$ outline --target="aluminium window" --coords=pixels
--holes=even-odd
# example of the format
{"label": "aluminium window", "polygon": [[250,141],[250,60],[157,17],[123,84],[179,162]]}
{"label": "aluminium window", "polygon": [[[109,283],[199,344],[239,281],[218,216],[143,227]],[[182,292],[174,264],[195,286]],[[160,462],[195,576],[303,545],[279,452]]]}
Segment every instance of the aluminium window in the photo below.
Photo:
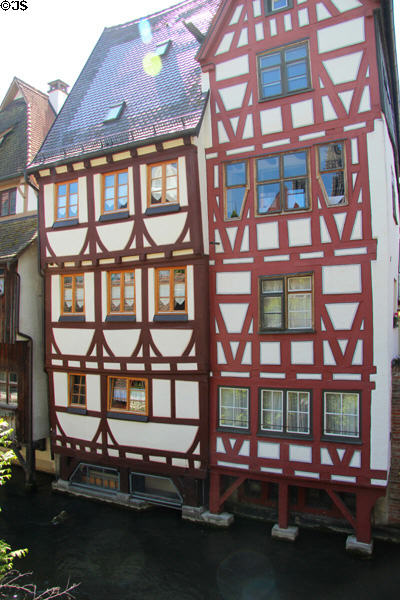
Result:
{"label": "aluminium window", "polygon": [[245,388],[231,387],[219,387],[219,412],[218,423],[220,427],[225,428],[243,429],[247,430],[249,427],[249,389]]}
{"label": "aluminium window", "polygon": [[16,188],[7,190],[0,191],[0,215],[1,217],[5,216],[14,215],[16,214]]}
{"label": "aluminium window", "polygon": [[258,56],[259,89],[260,99],[263,100],[281,97],[309,90],[311,86],[308,43],[304,41],[272,50]]}
{"label": "aluminium window", "polygon": [[277,277],[260,277],[260,332],[298,331],[311,330],[313,327],[313,278],[312,274],[301,274],[297,275],[289,275]]}
{"label": "aluminium window", "polygon": [[348,437],[355,438],[359,438],[360,397],[358,392],[331,392],[326,391],[324,394],[324,425],[323,430],[325,436]]}
{"label": "aluminium window", "polygon": [[236,162],[226,163],[224,170],[224,220],[237,219],[241,218],[248,190],[248,168],[247,161],[234,161]]}
{"label": "aluminium window", "polygon": [[286,10],[293,7],[293,0],[264,0],[265,15],[269,15],[284,10]]}
{"label": "aluminium window", "polygon": [[256,211],[257,215],[305,210],[309,209],[308,158],[307,150],[285,154],[260,157],[256,162],[256,185],[257,191],[256,204]]}
{"label": "aluminium window", "polygon": [[75,219],[78,217],[78,182],[76,181],[69,182],[58,184],[56,188],[56,211],[55,209],[56,220]]}
{"label": "aluminium window", "polygon": [[103,174],[103,213],[105,214],[125,210],[127,210],[128,202],[128,171],[121,171],[119,172]]}
{"label": "aluminium window", "polygon": [[319,176],[327,205],[332,206],[342,205],[346,203],[345,166],[345,154],[343,142],[336,142],[318,146],[318,158]]}
{"label": "aluminium window", "polygon": [[82,408],[86,408],[86,376],[79,374],[69,374],[69,399],[68,397],[69,406]]}
{"label": "aluminium window", "polygon": [[135,276],[134,271],[123,271],[121,272],[108,272],[108,314],[113,315],[119,315],[126,314],[135,315]]}
{"label": "aluminium window", "polygon": [[164,268],[156,269],[156,312],[158,315],[171,314],[187,314],[187,308],[186,271],[186,267],[173,267],[169,268]]}
{"label": "aluminium window", "polygon": [[306,435],[310,434],[310,392],[306,391],[266,389],[261,389],[260,410],[260,428],[262,432]]}
{"label": "aluminium window", "polygon": [[61,308],[61,315],[83,315],[85,310],[84,293],[84,274],[74,274],[72,275],[62,275],[61,278],[62,289],[61,300],[62,301]]}
{"label": "aluminium window", "polygon": [[108,377],[108,410],[139,415],[144,416],[148,416],[148,383],[146,379],[136,378],[114,377]]}
{"label": "aluminium window", "polygon": [[148,207],[164,206],[169,205],[179,204],[178,183],[178,161],[172,161],[170,162],[165,162],[148,166]]}
{"label": "aluminium window", "polygon": [[0,371],[0,402],[6,404],[14,406],[18,406],[18,375],[14,372],[3,370],[5,371]]}

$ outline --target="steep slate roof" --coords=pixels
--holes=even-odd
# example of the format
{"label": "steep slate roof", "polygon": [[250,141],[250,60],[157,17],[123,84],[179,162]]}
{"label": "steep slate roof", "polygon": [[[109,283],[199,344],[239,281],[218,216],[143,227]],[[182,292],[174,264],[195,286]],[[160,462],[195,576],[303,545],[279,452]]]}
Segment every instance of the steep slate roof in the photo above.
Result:
{"label": "steep slate roof", "polygon": [[[79,156],[98,153],[103,149],[137,145],[151,139],[169,137],[195,131],[202,117],[206,95],[201,92],[201,72],[195,56],[200,44],[185,26],[183,22],[191,22],[205,35],[221,0],[187,0],[179,4],[150,16],[104,30],[32,165],[45,165]],[[166,54],[161,57],[162,69],[156,76],[147,74],[143,66],[143,60],[150,52],[154,53],[158,44],[168,40],[172,42]],[[125,107],[119,119],[104,123],[107,109],[125,101]],[[151,29],[151,39],[146,39],[146,33]]]}
{"label": "steep slate roof", "polygon": [[27,247],[31,242],[37,238],[37,215],[13,219],[0,224],[0,261],[3,261],[18,257]]}
{"label": "steep slate roof", "polygon": [[4,131],[11,129],[5,136],[0,146],[0,180],[21,174],[26,166],[27,160],[27,135],[26,131],[27,115],[27,106],[23,98],[12,101],[4,110],[0,111],[0,137]]}

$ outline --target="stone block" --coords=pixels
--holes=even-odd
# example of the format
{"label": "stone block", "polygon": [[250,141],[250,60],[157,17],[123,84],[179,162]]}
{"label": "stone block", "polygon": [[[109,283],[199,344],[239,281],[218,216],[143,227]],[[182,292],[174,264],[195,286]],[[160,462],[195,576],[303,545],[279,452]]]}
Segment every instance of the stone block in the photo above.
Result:
{"label": "stone block", "polygon": [[187,520],[194,522],[203,522],[203,514],[206,510],[204,506],[199,507],[186,505],[182,505],[182,519]]}
{"label": "stone block", "polygon": [[206,523],[214,526],[227,528],[233,523],[234,517],[232,514],[225,512],[219,514],[211,513],[210,511],[206,511],[202,513],[202,521]]}
{"label": "stone block", "polygon": [[361,557],[368,558],[372,556],[373,548],[373,540],[369,543],[362,542],[358,541],[354,535],[349,535],[346,540],[346,551],[353,554],[357,555]]}
{"label": "stone block", "polygon": [[290,526],[286,528],[280,528],[278,524],[275,524],[272,528],[271,532],[271,536],[274,538],[286,541],[294,542],[297,538],[299,534],[299,528],[296,526]]}

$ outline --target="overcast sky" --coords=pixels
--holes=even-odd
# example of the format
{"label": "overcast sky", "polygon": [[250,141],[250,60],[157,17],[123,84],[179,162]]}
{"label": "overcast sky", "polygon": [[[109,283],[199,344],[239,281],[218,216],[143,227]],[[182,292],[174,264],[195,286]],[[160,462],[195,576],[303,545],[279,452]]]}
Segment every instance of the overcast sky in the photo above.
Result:
{"label": "overcast sky", "polygon": [[[0,0],[0,101],[2,100],[14,76],[18,77],[44,92],[48,91],[48,82],[56,79],[60,79],[72,86],[104,28],[151,14],[178,3],[176,0]],[[400,0],[394,0],[396,17],[398,18],[397,29],[400,30]],[[11,5],[7,11],[1,7]],[[26,11],[21,9],[27,5]]]}

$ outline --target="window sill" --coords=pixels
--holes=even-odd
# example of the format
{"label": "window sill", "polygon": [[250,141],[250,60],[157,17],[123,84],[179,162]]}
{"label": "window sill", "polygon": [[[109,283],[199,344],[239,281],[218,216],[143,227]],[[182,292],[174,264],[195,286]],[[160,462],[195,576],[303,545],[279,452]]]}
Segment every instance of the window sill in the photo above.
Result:
{"label": "window sill", "polygon": [[54,229],[56,229],[66,227],[74,226],[79,224],[79,220],[76,218],[72,219],[67,219],[63,220],[55,221],[52,227]]}
{"label": "window sill", "polygon": [[83,315],[63,315],[59,317],[58,321],[61,322],[85,322],[85,316]]}
{"label": "window sill", "polygon": [[250,435],[250,429],[249,427],[245,428],[239,428],[220,426],[221,425],[217,426],[217,431],[221,433],[225,432],[228,433],[238,433],[246,435]]}
{"label": "window sill", "polygon": [[173,205],[164,204],[164,205],[148,207],[145,212],[147,216],[163,214],[168,213],[172,213],[179,212],[181,208],[179,204],[171,204]]}
{"label": "window sill", "polygon": [[273,438],[282,439],[280,438],[289,439],[303,440],[309,442],[313,440],[313,437],[311,433],[303,433],[305,434],[298,433],[271,431],[262,430],[258,430],[257,436],[268,438]]}
{"label": "window sill", "polygon": [[260,104],[261,103],[279,99],[293,96],[298,95],[300,94],[314,91],[314,88],[310,87],[309,87],[297,90],[283,94],[275,95],[277,96],[266,97],[262,97],[260,96],[258,100]]}
{"label": "window sill", "polygon": [[3,409],[8,410],[12,412],[16,412],[18,409],[18,405],[11,405],[6,403],[0,402],[0,409]]}
{"label": "window sill", "polygon": [[150,419],[147,415],[140,415],[128,413],[118,412],[109,411],[108,413],[107,411],[107,418],[111,418],[116,419],[133,421],[146,422]]}
{"label": "window sill", "polygon": [[87,413],[87,409],[73,406],[69,406],[67,409],[67,412],[73,414],[86,415]]}
{"label": "window sill", "polygon": [[163,315],[155,315],[153,319],[153,322],[184,322],[188,321],[188,315],[186,314],[183,315],[179,314],[167,314]]}
{"label": "window sill", "polygon": [[125,322],[127,321],[132,322],[136,322],[136,316],[134,315],[126,315],[122,314],[120,315],[108,315],[106,318],[106,322]]}
{"label": "window sill", "polygon": [[360,438],[341,436],[337,436],[333,435],[331,436],[324,434],[326,435],[321,435],[321,441],[326,442],[331,442],[337,444],[337,443],[341,444],[362,445],[363,443],[361,439]]}
{"label": "window sill", "polygon": [[129,218],[129,212],[128,210],[124,210],[122,211],[103,214],[102,214],[99,219],[100,222],[115,221],[113,220],[125,219]]}
{"label": "window sill", "polygon": [[258,330],[258,335],[280,334],[313,334],[316,332],[315,329],[269,329],[267,330]]}

